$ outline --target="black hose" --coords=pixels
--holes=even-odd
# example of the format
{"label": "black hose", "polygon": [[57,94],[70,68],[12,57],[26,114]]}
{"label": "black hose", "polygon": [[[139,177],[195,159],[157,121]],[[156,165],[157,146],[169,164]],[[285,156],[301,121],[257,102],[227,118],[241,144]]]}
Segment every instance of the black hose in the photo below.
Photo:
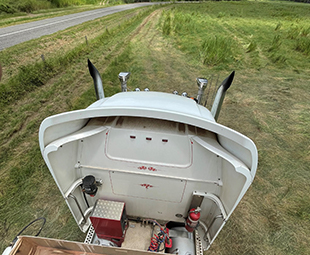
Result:
{"label": "black hose", "polygon": [[84,199],[88,208],[90,207],[87,199],[86,196],[85,192],[82,192],[84,197]]}
{"label": "black hose", "polygon": [[40,217],[36,219],[31,222],[22,229],[15,237],[11,243],[11,246],[13,246],[16,242],[18,238],[18,236],[22,234],[27,228],[35,222],[40,220],[44,220],[43,221],[42,225],[38,232],[35,236],[38,236],[41,232],[46,222],[46,219],[44,217]]}

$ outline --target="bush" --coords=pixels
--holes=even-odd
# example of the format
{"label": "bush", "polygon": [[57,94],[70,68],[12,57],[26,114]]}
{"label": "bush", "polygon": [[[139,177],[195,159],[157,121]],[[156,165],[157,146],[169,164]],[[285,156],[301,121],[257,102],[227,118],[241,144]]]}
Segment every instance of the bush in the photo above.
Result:
{"label": "bush", "polygon": [[5,13],[12,14],[18,11],[17,10],[17,9],[12,6],[13,5],[5,4],[0,4],[0,13]]}
{"label": "bush", "polygon": [[12,14],[18,12],[25,12],[29,13],[38,10],[43,9],[47,9],[53,7],[66,7],[74,5],[91,4],[96,4],[100,2],[100,0],[14,0],[2,0],[0,4],[0,13],[5,13]]}
{"label": "bush", "polygon": [[30,13],[34,11],[36,11],[42,9],[47,9],[51,7],[51,4],[47,1],[29,0],[25,0],[17,3],[17,9],[20,11]]}
{"label": "bush", "polygon": [[47,9],[52,7],[50,6],[52,6],[50,2],[46,0],[18,0],[16,1],[3,1],[0,5],[0,13],[5,13],[12,14],[18,12],[25,12],[29,13],[34,11],[42,9]]}
{"label": "bush", "polygon": [[53,5],[57,7],[66,7],[74,5],[91,4],[95,4],[101,1],[97,0],[47,0]]}

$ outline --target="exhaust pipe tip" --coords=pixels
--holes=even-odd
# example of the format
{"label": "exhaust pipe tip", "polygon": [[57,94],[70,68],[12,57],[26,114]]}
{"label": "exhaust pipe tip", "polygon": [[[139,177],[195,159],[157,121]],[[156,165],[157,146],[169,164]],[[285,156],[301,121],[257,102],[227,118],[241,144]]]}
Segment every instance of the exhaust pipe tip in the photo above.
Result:
{"label": "exhaust pipe tip", "polygon": [[226,92],[228,90],[232,83],[234,78],[235,72],[234,70],[222,83],[221,85],[223,85],[224,92]]}
{"label": "exhaust pipe tip", "polygon": [[92,76],[94,84],[96,95],[97,100],[102,99],[105,97],[104,94],[103,86],[101,77],[99,72],[89,59],[88,60],[88,68],[91,76]]}
{"label": "exhaust pipe tip", "polygon": [[216,95],[211,109],[211,113],[215,120],[217,121],[225,96],[227,90],[228,90],[232,83],[234,78],[235,72],[234,70],[221,84],[218,89]]}

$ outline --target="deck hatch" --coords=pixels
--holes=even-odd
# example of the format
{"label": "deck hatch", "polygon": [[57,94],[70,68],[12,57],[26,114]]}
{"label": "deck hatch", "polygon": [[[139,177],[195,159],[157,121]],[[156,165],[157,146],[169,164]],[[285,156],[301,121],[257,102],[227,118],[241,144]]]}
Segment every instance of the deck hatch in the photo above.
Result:
{"label": "deck hatch", "polygon": [[153,200],[164,201],[178,203],[182,202],[183,197],[186,186],[187,181],[172,179],[168,179],[160,177],[154,176],[143,176],[135,174],[127,173],[122,173],[111,171],[110,173],[111,187],[114,194],[123,196],[139,198],[143,198]]}

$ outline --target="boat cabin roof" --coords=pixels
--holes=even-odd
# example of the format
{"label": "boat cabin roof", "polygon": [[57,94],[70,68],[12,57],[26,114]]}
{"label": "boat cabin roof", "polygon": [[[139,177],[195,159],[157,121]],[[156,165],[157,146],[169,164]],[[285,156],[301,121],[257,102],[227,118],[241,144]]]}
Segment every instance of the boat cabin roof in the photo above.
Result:
{"label": "boat cabin roof", "polygon": [[133,92],[119,93],[112,96],[97,101],[87,108],[89,109],[115,107],[123,109],[124,111],[135,108],[144,109],[151,109],[154,111],[160,111],[178,113],[187,115],[200,117],[208,120],[209,121],[216,122],[208,109],[196,103],[196,101],[190,98],[185,97],[167,93],[160,92],[142,91],[137,92]]}

